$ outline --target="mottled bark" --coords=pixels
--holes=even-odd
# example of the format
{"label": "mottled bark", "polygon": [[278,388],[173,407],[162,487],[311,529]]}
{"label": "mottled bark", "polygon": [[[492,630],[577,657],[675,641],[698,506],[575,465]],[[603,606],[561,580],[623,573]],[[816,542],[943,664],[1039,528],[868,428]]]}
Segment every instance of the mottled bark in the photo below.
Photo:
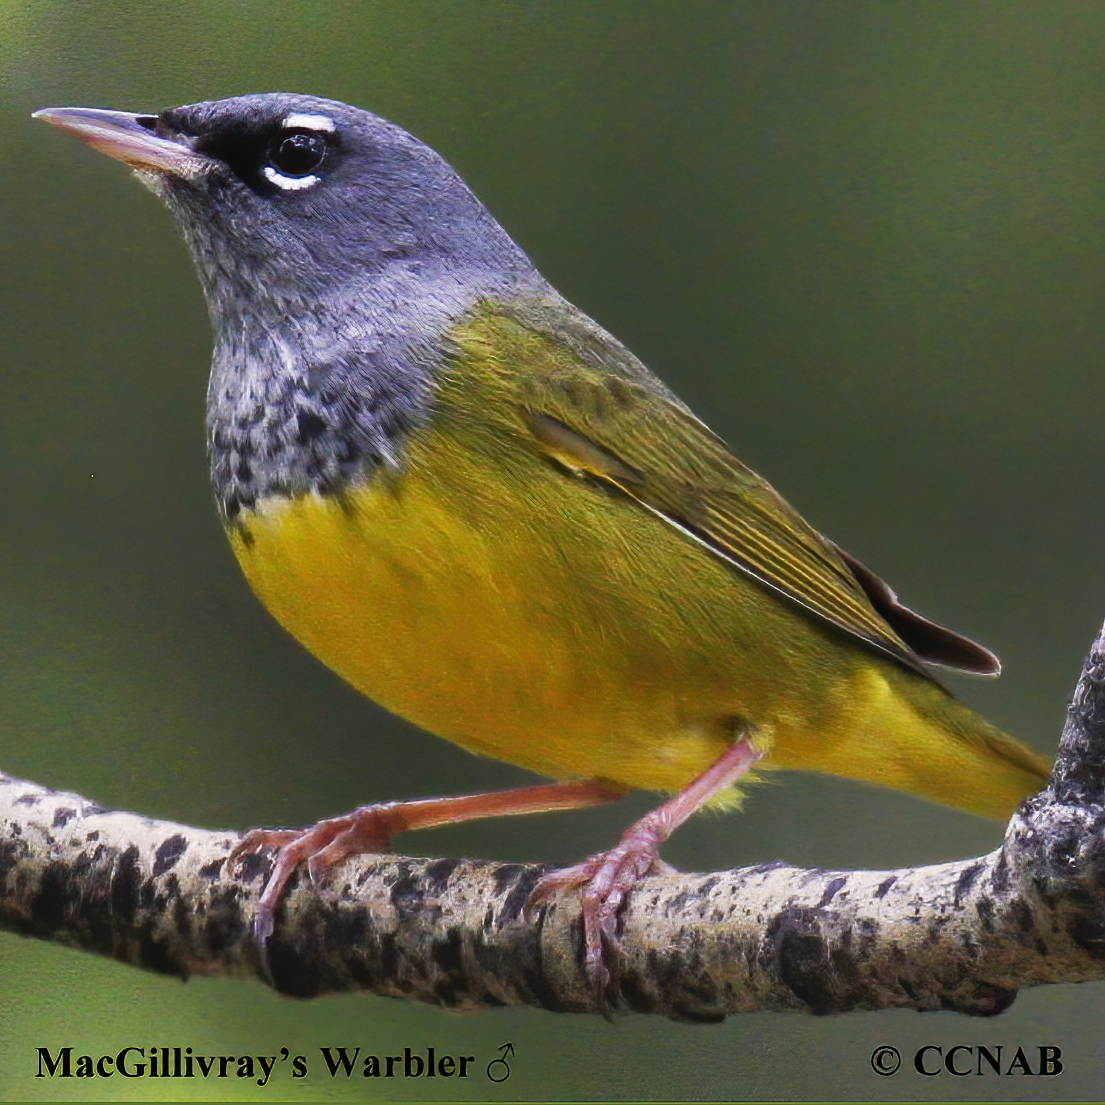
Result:
{"label": "mottled bark", "polygon": [[[951,1009],[984,1016],[1006,1009],[1022,986],[1105,978],[1105,635],[1094,643],[1070,708],[1051,785],[1015,813],[1001,847],[988,855],[959,862],[882,872],[806,870],[775,864],[705,875],[656,876],[635,889],[621,919],[623,956],[614,956],[606,1007],[712,1021],[730,1012],[760,1010]],[[303,996],[353,988],[453,1006],[528,1004],[555,1010],[598,1011],[582,967],[578,902],[573,894],[527,918],[522,908],[543,868],[452,859],[425,860],[383,855],[356,858],[334,869],[317,892],[297,879],[281,908],[269,947],[271,980],[280,991]],[[161,972],[264,976],[250,932],[254,907],[269,867],[269,856],[248,857],[240,870],[228,872],[226,860],[239,835],[206,831],[104,809],[87,800],[0,775],[0,928],[59,941]]]}

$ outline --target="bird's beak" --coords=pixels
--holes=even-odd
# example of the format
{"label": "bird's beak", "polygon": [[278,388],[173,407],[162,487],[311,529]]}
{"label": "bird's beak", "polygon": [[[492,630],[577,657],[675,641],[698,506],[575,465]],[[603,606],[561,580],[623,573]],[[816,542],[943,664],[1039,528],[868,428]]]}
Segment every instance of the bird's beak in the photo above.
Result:
{"label": "bird's beak", "polygon": [[147,172],[189,179],[201,174],[211,163],[210,159],[192,149],[185,138],[165,138],[153,132],[159,118],[152,116],[102,109],[68,108],[45,108],[35,112],[32,117],[42,119],[71,133],[98,151],[122,161],[141,174]]}

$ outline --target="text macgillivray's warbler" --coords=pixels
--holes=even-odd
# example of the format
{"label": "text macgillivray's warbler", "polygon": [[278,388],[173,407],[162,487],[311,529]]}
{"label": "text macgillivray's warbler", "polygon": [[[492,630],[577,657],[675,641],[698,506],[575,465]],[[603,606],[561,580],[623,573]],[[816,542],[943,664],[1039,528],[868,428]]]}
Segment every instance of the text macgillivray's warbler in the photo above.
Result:
{"label": "text macgillivray's warbler", "polygon": [[256,933],[267,939],[282,888],[302,860],[314,875],[351,853],[384,849],[395,832],[470,818],[590,805],[641,787],[675,795],[629,830],[616,848],[539,882],[534,898],[582,885],[587,969],[599,984],[606,977],[601,940],[614,937],[617,909],[637,879],[658,865],[657,847],[692,811],[734,798],[733,783],[757,762],[871,780],[983,815],[1003,817],[1047,778],[1048,763],[965,708],[926,672],[926,661],[988,674],[999,668],[989,651],[905,609],[882,580],[815,531],[619,342],[557,294],[444,160],[408,133],[372,114],[330,100],[269,93],[181,107],[154,116],[67,107],[37,113],[130,166],[165,200],[183,231],[203,283],[215,335],[206,422],[212,483],[232,548],[252,588],[281,624],[332,669],[383,706],[470,750],[505,760],[561,781],[499,793],[366,807],[301,832],[254,832],[241,848],[282,847],[259,908]]}

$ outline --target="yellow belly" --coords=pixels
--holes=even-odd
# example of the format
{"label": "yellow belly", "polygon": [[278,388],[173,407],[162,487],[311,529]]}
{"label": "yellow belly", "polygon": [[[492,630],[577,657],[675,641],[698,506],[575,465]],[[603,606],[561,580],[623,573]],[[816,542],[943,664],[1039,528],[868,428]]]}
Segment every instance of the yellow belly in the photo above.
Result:
{"label": "yellow belly", "polygon": [[[230,531],[235,551],[253,589],[285,628],[347,681],[394,712],[462,746],[556,777],[599,777],[636,787],[675,790],[716,758],[745,720],[767,732],[772,725],[805,724],[809,692],[790,658],[794,616],[743,582],[681,535],[627,504],[556,472],[536,456],[518,458],[525,471],[463,471],[463,455],[425,432],[409,443],[404,474],[367,483],[338,498],[271,499],[245,521],[246,534]],[[755,625],[749,641],[735,640],[740,623]],[[788,645],[782,652],[769,646],[773,631]],[[771,669],[770,678],[750,677],[759,668]]]}
{"label": "yellow belly", "polygon": [[267,499],[229,535],[250,585],[277,619],[316,656],[372,699],[436,734],[469,749],[557,778],[597,778],[636,788],[675,791],[708,766],[745,726],[771,754],[764,763],[825,771],[879,782],[980,812],[1001,813],[1036,786],[1031,762],[1006,763],[1006,739],[934,686],[793,610],[637,506],[557,471],[536,455],[509,449],[490,457],[424,429],[407,442],[402,474],[367,481],[339,496]]}

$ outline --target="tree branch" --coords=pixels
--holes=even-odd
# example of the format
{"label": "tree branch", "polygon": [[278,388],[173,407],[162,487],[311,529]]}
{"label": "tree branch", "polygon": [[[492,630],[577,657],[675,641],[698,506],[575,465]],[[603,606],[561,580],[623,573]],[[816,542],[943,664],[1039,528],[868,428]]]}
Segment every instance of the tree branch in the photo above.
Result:
{"label": "tree branch", "polygon": [[[777,863],[713,874],[652,877],[635,888],[621,918],[623,957],[614,957],[608,1007],[709,1021],[731,1012],[761,1010],[950,1009],[983,1016],[1005,1010],[1022,986],[1105,978],[1105,630],[1090,651],[1068,712],[1052,782],[1015,812],[1001,848],[977,859],[892,871],[804,870]],[[522,908],[543,867],[454,859],[419,859],[382,855],[355,858],[333,869],[317,892],[294,879],[268,946],[273,984],[284,993],[305,996],[344,990],[360,990],[467,1008],[519,1003],[566,1011],[600,1011],[582,969],[578,899],[572,894],[526,918]],[[240,837],[103,809],[86,799],[0,775],[0,928],[68,944],[160,972],[264,976],[249,928],[272,857],[248,856],[241,869],[228,874],[226,859]]]}

